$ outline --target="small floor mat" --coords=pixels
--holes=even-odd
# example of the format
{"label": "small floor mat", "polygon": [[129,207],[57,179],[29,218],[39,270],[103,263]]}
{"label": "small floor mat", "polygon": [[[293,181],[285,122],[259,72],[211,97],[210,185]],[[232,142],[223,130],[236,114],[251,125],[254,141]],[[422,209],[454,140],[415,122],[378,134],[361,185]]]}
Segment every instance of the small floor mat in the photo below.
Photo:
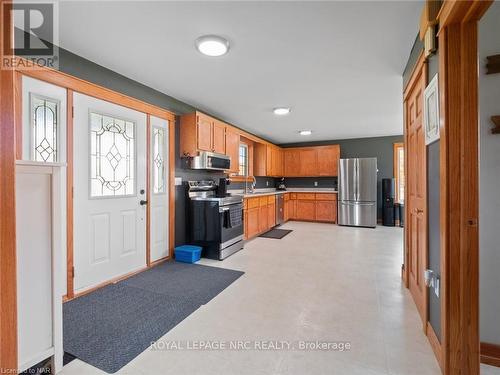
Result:
{"label": "small floor mat", "polygon": [[169,261],[115,284],[111,284],[88,294],[63,304],[64,350],[67,354],[67,360],[76,357],[108,373],[116,372],[201,306],[216,296],[240,277],[244,272],[216,267],[180,263]]}
{"label": "small floor mat", "polygon": [[258,237],[266,238],[279,239],[281,239],[287,235],[292,232],[292,230],[278,229],[274,228],[269,231],[262,234]]}

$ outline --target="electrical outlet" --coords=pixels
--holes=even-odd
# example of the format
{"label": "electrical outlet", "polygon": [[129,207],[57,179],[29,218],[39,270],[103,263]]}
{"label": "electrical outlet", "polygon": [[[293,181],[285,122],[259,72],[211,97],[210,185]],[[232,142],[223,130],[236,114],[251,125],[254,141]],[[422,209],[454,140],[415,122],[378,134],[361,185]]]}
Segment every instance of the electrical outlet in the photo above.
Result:
{"label": "electrical outlet", "polygon": [[317,187],[318,186],[318,182],[316,181],[314,181],[314,186]]}

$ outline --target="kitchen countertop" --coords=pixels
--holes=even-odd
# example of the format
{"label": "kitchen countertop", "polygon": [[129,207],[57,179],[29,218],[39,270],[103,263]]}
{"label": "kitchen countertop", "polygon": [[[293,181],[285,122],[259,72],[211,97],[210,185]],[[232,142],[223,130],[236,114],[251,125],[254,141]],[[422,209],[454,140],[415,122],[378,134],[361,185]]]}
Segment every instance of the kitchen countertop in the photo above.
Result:
{"label": "kitchen countertop", "polygon": [[243,193],[243,190],[239,189],[240,190],[228,190],[229,193],[234,194],[241,194],[245,198],[249,198],[253,197],[273,195],[289,193],[331,193],[335,194],[339,191],[333,188],[289,188],[285,191],[278,191],[275,189],[256,189],[254,193],[246,194]]}

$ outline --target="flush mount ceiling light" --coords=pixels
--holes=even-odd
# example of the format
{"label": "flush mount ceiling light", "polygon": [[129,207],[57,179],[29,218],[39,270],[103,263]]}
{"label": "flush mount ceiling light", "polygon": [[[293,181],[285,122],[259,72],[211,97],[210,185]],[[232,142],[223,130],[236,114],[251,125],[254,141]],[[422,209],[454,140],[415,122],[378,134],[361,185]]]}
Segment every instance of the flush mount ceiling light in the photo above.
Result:
{"label": "flush mount ceiling light", "polygon": [[215,57],[221,56],[227,53],[229,49],[229,42],[225,39],[219,36],[215,35],[206,35],[198,38],[195,43],[196,47],[200,53],[208,56]]}
{"label": "flush mount ceiling light", "polygon": [[273,109],[273,113],[276,115],[286,115],[290,113],[291,111],[291,109],[287,107],[278,107]]}
{"label": "flush mount ceiling light", "polygon": [[299,134],[303,136],[307,136],[312,134],[312,131],[310,130],[303,130],[299,131]]}

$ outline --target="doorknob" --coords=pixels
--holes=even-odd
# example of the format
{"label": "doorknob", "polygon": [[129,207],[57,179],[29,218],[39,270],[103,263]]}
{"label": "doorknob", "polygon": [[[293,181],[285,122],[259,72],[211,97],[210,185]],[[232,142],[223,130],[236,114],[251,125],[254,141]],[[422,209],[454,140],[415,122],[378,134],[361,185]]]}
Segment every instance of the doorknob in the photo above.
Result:
{"label": "doorknob", "polygon": [[146,200],[141,200],[140,203],[140,205],[144,205],[148,204],[148,201]]}
{"label": "doorknob", "polygon": [[420,214],[424,212],[424,210],[416,208],[415,211],[415,213]]}

